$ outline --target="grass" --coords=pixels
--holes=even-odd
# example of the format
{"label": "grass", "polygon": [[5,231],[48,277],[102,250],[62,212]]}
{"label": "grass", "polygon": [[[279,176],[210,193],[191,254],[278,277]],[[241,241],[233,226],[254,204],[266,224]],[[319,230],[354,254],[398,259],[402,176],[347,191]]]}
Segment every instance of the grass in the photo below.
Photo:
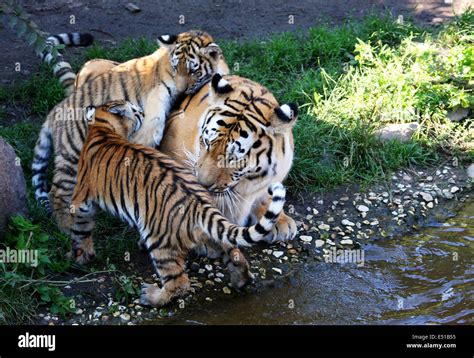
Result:
{"label": "grass", "polygon": [[[474,158],[473,150],[474,24],[474,12],[470,11],[441,27],[422,29],[409,22],[400,23],[388,16],[370,16],[361,21],[350,21],[336,28],[323,25],[314,27],[303,33],[283,33],[266,39],[241,42],[223,40],[221,44],[232,72],[267,86],[281,102],[296,102],[300,107],[300,115],[295,130],[296,157],[288,182],[291,190],[327,190],[337,185],[355,182],[364,184],[385,178],[393,171],[403,167],[434,165],[448,155],[471,162]],[[53,106],[63,98],[63,91],[47,66],[43,67],[28,80],[7,88],[0,86],[0,120],[8,119],[7,108],[20,107],[25,111],[23,120],[11,125],[0,125],[0,135],[12,145],[21,159],[26,179],[30,184],[32,151],[41,122],[33,118],[43,118]],[[4,265],[0,274],[0,322],[24,321],[33,314],[36,306],[44,304],[63,315],[69,312],[66,299],[51,285],[31,284],[18,291],[10,272]],[[125,252],[136,251],[136,234],[120,222],[102,214],[96,228],[97,236],[108,240],[96,240],[98,259],[90,270],[108,268],[115,272],[115,265],[122,263]],[[41,239],[45,235],[61,243],[59,251],[55,249],[48,260],[59,265],[67,265],[63,258],[68,249],[66,239],[37,206],[29,186],[30,220],[13,222],[9,235],[13,246],[28,230]],[[96,44],[86,51],[86,59],[107,58],[121,62],[153,52],[157,45],[149,39],[128,39],[111,48]],[[422,126],[411,141],[404,143],[397,141],[381,142],[373,133],[386,123],[418,122]],[[54,265],[43,262],[44,275],[25,270],[20,274],[35,280],[43,276],[55,277],[60,273]],[[119,292],[125,300],[134,289],[125,276],[116,274]],[[447,114],[460,108],[470,108],[469,117],[458,123],[449,122]],[[29,303],[34,302],[23,315],[17,309]],[[50,244],[37,239],[36,246],[48,248]],[[75,59],[72,66],[77,70],[83,62]]]}

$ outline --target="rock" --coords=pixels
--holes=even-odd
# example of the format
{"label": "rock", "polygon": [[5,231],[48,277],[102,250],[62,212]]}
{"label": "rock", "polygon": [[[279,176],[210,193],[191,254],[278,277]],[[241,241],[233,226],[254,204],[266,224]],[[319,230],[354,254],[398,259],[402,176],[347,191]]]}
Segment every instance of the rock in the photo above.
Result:
{"label": "rock", "polygon": [[451,186],[450,192],[453,194],[459,191],[460,190],[459,187],[455,186],[453,186],[452,188]]}
{"label": "rock", "polygon": [[367,206],[363,205],[358,205],[357,208],[358,211],[361,212],[368,212],[369,210],[369,208]]}
{"label": "rock", "polygon": [[124,313],[120,315],[120,319],[124,321],[129,321],[130,319],[131,318],[129,314],[125,313]]}
{"label": "rock", "polygon": [[474,179],[474,163],[470,165],[467,169],[467,175],[470,177],[468,178]]}
{"label": "rock", "polygon": [[343,219],[341,222],[342,225],[347,226],[354,226],[356,225],[352,222],[346,219]]}
{"label": "rock", "polygon": [[190,266],[190,270],[193,272],[198,272],[200,268],[200,265],[198,263],[194,262],[192,262]]}
{"label": "rock", "polygon": [[315,243],[315,247],[318,248],[322,247],[325,243],[325,241],[321,240],[316,240]]}
{"label": "rock", "polygon": [[231,289],[230,291],[229,287],[225,286],[226,287],[222,287],[224,288],[222,289],[225,294],[231,294]]}
{"label": "rock", "polygon": [[133,3],[127,3],[125,6],[127,10],[133,13],[136,13],[141,11],[141,10],[138,6]]}
{"label": "rock", "polygon": [[207,271],[212,271],[213,267],[211,266],[213,265],[207,264],[206,263],[205,268]]}
{"label": "rock", "polygon": [[424,201],[429,202],[433,201],[433,198],[431,194],[425,192],[421,192],[419,193]]}
{"label": "rock", "polygon": [[330,226],[326,224],[323,223],[321,224],[317,227],[321,230],[328,231],[330,230]]}
{"label": "rock", "polygon": [[467,117],[469,113],[469,109],[467,108],[462,108],[462,107],[455,110],[454,111],[448,112],[447,116],[450,121],[454,122],[458,122]]}
{"label": "rock", "polygon": [[26,198],[26,186],[20,161],[19,160],[12,147],[1,138],[0,139],[0,239],[4,234],[10,217],[17,214],[27,215]]}
{"label": "rock", "polygon": [[398,140],[402,142],[406,142],[410,140],[415,131],[419,128],[419,124],[415,122],[411,123],[389,124],[382,127],[374,132],[374,133],[379,139],[383,141]]}
{"label": "rock", "polygon": [[282,251],[273,251],[273,256],[277,258],[278,258],[284,255],[284,252]]}
{"label": "rock", "polygon": [[277,273],[281,275],[282,275],[283,272],[282,271],[280,268],[272,267],[272,270]]}
{"label": "rock", "polygon": [[313,238],[310,236],[304,235],[302,235],[298,238],[304,242],[308,242],[307,243],[311,242]]}
{"label": "rock", "polygon": [[353,240],[349,239],[344,239],[340,241],[340,244],[343,245],[351,245],[352,247],[353,243]]}

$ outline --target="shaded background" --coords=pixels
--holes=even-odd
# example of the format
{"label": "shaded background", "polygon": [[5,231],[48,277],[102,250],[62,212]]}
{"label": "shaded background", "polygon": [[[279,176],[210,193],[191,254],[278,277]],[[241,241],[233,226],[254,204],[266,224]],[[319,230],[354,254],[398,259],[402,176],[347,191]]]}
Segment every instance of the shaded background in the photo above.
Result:
{"label": "shaded background", "polygon": [[[131,1],[142,10],[134,13],[125,8],[130,1],[101,0],[97,1],[87,0],[21,0],[20,2],[42,30],[53,34],[62,32],[85,31],[92,33],[98,40],[113,43],[123,38],[143,36],[153,38],[165,33],[177,33],[196,28],[208,31],[217,39],[261,38],[268,34],[286,31],[303,30],[320,23],[339,24],[349,18],[358,18],[371,12],[382,13],[389,11],[396,16],[400,15],[412,17],[417,23],[436,24],[451,17],[466,7],[474,4],[474,0],[303,0],[289,2],[288,0],[232,0],[228,1],[214,0],[205,1],[201,0],[137,0]],[[33,50],[26,45],[23,39],[18,39],[13,31],[3,25],[0,29],[0,47],[2,51],[0,62],[0,76],[1,84],[7,84],[16,79],[29,75],[37,69],[39,60],[34,57]],[[19,73],[13,70],[15,62],[20,62],[23,70]],[[289,24],[289,15],[293,16],[294,24]],[[76,23],[70,24],[70,18],[73,14]]]}

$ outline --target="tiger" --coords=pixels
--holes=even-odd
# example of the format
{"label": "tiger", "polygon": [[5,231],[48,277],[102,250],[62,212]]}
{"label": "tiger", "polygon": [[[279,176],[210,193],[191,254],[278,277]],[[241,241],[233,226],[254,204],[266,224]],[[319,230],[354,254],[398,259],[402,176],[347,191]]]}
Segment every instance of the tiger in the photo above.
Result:
{"label": "tiger", "polygon": [[[144,108],[146,120],[141,129],[132,136],[131,141],[148,146],[160,145],[163,133],[165,121],[174,102],[181,94],[191,94],[199,89],[213,74],[228,69],[219,67],[221,63],[222,51],[210,35],[202,31],[193,30],[176,35],[164,35],[159,37],[160,48],[150,55],[122,63],[111,70],[96,77],[77,89],[69,96],[52,109],[42,127],[35,146],[32,167],[32,180],[36,198],[56,220],[58,227],[67,234],[71,225],[70,202],[77,172],[76,166],[87,131],[87,125],[82,119],[83,107],[96,106],[112,100],[125,99]],[[46,181],[48,162],[53,150],[55,167],[52,186],[48,196]]]}
{"label": "tiger", "polygon": [[53,49],[60,45],[69,46],[67,47],[76,46],[85,47],[90,45],[94,42],[94,38],[91,34],[87,33],[71,32],[73,33],[62,33],[50,36],[46,38],[46,48],[38,55],[43,62],[53,65],[53,75],[58,78],[60,84],[64,89],[65,94],[68,95],[74,90],[76,79],[76,75],[72,69],[71,65],[65,60],[62,54],[58,52],[56,56],[53,55]]}
{"label": "tiger", "polygon": [[[269,200],[265,187],[271,182],[284,180],[291,169],[295,150],[292,130],[297,121],[298,107],[294,104],[284,104],[280,106],[269,90],[256,82],[237,76],[228,75],[221,79],[214,77],[219,81],[226,81],[225,91],[217,99],[209,94],[210,83],[206,84],[197,92],[184,98],[180,105],[172,111],[166,123],[165,134],[160,146],[162,152],[192,167],[200,182],[209,188],[218,206],[228,219],[239,225],[249,225],[256,222],[264,213]],[[117,66],[117,62],[100,59],[95,59],[86,63],[79,71],[76,80],[76,87],[84,86],[89,80]],[[294,238],[298,231],[295,220],[282,211],[272,233],[280,242]],[[216,259],[221,254],[219,250],[208,245],[201,245],[196,251],[201,255]],[[240,163],[238,167],[230,161],[232,150]],[[242,149],[247,151],[247,160],[243,160]],[[257,167],[252,167],[250,163],[258,163]],[[241,146],[238,153],[235,148]]]}
{"label": "tiger", "polygon": [[254,243],[271,240],[268,235],[284,205],[286,193],[282,183],[273,183],[268,188],[272,202],[258,223],[250,228],[234,225],[220,213],[208,191],[196,179],[191,170],[158,150],[129,142],[128,138],[144,124],[144,116],[140,108],[127,101],[113,101],[98,107],[86,107],[85,120],[91,124],[79,159],[77,181],[72,198],[74,217],[71,229],[72,255],[79,264],[84,264],[94,256],[92,236],[96,206],[122,220],[138,230],[141,244],[145,247],[151,258],[155,270],[161,281],[162,287],[143,283],[140,299],[142,305],[161,306],[189,290],[190,286],[185,269],[185,260],[189,251],[205,237],[223,249],[225,260],[231,273],[232,283],[237,291],[253,279],[248,263],[238,247],[247,247]]}

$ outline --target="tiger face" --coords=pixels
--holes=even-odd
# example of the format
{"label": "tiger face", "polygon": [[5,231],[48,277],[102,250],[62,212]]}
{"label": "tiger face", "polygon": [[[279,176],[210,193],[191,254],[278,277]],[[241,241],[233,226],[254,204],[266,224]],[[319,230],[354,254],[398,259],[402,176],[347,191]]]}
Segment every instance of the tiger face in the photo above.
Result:
{"label": "tiger face", "polygon": [[214,196],[219,208],[239,222],[233,213],[233,208],[239,205],[239,201],[246,201],[261,192],[269,183],[284,179],[291,166],[293,158],[293,144],[292,129],[297,119],[297,107],[293,104],[279,105],[271,93],[265,88],[251,81],[233,76],[222,77],[216,74],[212,80],[213,105],[201,117],[199,147],[194,167],[199,182],[206,186]]}
{"label": "tiger face", "polygon": [[84,109],[84,116],[89,125],[93,124],[97,121],[107,121],[111,128],[113,129],[122,136],[127,138],[139,130],[145,119],[143,109],[137,105],[125,100],[118,100],[114,101],[111,101],[100,107],[89,106]]}
{"label": "tiger face", "polygon": [[162,47],[167,47],[170,53],[170,61],[178,83],[179,88],[181,80],[181,86],[185,86],[185,93],[190,94],[194,93],[198,90],[216,73],[227,74],[229,70],[223,57],[222,51],[210,35],[205,32],[197,30],[193,30],[176,35],[164,35],[159,37],[159,41]]}

